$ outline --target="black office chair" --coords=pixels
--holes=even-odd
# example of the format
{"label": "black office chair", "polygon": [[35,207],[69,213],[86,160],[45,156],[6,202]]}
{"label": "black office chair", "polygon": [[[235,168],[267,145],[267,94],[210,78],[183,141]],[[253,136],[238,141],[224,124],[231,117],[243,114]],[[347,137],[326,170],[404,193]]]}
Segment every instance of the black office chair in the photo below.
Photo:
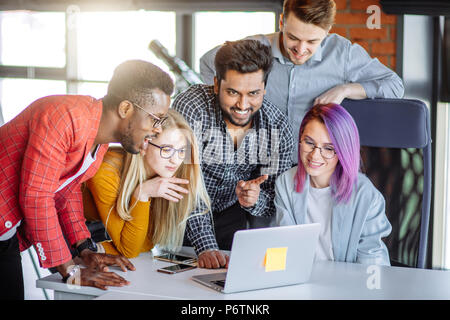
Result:
{"label": "black office chair", "polygon": [[431,141],[429,112],[426,106],[422,101],[405,99],[377,99],[351,100],[345,99],[342,104],[353,117],[359,130],[362,149],[362,169],[384,196],[386,200],[386,213],[393,229],[389,237],[384,239],[389,251],[392,265],[425,268],[426,262],[431,196]]}

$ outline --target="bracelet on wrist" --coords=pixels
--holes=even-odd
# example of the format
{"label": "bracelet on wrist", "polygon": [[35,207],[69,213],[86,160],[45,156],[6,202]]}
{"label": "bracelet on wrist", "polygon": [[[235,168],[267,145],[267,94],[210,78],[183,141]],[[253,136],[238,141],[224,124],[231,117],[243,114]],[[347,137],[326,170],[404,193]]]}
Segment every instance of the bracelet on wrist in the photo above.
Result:
{"label": "bracelet on wrist", "polygon": [[66,283],[67,284],[72,284],[73,282],[76,278],[81,272],[81,269],[79,265],[72,265],[68,267],[68,273],[62,278],[62,282]]}
{"label": "bracelet on wrist", "polygon": [[106,253],[106,252],[102,244],[100,243],[95,244],[97,245],[97,253]]}

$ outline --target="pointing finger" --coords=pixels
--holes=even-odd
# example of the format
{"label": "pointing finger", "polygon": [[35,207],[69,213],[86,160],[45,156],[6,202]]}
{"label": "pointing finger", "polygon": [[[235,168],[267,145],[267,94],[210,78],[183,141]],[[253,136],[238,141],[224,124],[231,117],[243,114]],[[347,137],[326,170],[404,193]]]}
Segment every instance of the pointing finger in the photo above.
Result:
{"label": "pointing finger", "polygon": [[259,184],[259,185],[261,184],[268,179],[268,175],[266,174],[267,175],[263,175],[257,178],[250,181],[253,184]]}

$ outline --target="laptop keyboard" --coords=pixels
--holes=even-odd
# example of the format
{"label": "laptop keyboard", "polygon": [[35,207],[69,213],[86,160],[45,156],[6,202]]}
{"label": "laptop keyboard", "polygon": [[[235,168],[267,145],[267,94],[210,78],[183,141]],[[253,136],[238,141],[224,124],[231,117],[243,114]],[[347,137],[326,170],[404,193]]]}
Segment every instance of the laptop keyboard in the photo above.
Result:
{"label": "laptop keyboard", "polygon": [[217,281],[213,281],[213,283],[220,286],[224,288],[225,286],[225,280],[219,280]]}

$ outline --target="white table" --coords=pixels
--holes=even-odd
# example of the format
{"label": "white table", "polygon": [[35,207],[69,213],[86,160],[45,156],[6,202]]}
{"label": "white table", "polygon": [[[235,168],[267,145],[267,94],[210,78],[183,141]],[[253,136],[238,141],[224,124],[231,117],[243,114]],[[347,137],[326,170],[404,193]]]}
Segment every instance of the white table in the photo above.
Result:
{"label": "white table", "polygon": [[161,299],[214,300],[282,300],[315,299],[342,299],[346,300],[397,299],[401,300],[408,299],[450,299],[450,271],[378,266],[366,266],[358,264],[326,261],[315,262],[310,281],[304,284],[229,294],[219,293],[190,279],[193,275],[217,272],[223,272],[225,269],[210,270],[198,268],[173,275],[156,272],[158,268],[170,265],[170,263],[153,259],[150,253],[143,253],[139,257],[129,260],[136,266],[136,271],[123,272],[116,268],[109,268],[131,282],[129,286],[119,287],[109,287],[106,291],[89,287],[72,288],[61,282],[61,275],[55,274],[37,280],[36,287],[55,290],[55,299],[117,299],[124,300],[129,299],[138,300],[142,299],[155,300]]}

